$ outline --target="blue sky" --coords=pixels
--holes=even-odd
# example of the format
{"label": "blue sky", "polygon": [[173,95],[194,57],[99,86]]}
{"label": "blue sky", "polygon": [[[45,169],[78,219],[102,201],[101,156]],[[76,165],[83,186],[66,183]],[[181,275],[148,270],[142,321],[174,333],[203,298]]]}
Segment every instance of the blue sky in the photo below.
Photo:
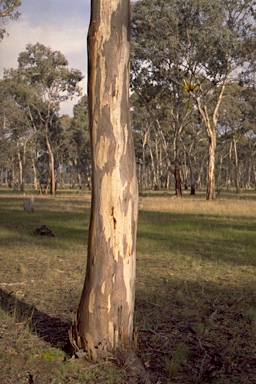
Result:
{"label": "blue sky", "polygon": [[[86,93],[87,82],[86,77],[87,73],[87,59],[86,42],[90,13],[90,0],[22,0],[22,5],[20,8],[21,15],[17,21],[9,21],[5,28],[10,35],[5,37],[0,43],[0,78],[2,78],[4,68],[17,68],[17,59],[20,52],[24,51],[28,43],[34,44],[38,42],[50,47],[54,50],[58,50],[62,52],[69,62],[69,67],[80,69],[86,78],[80,83],[84,93]],[[64,113],[72,114],[73,105],[76,101],[62,104],[61,112]]]}

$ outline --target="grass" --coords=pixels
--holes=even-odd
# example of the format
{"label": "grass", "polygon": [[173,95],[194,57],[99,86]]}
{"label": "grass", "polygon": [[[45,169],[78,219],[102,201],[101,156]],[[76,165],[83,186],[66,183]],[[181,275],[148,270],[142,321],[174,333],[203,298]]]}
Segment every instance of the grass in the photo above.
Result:
{"label": "grass", "polygon": [[[159,192],[149,192],[141,197],[143,206],[139,214],[137,249],[137,267],[135,323],[139,331],[139,354],[150,372],[153,383],[212,383],[216,384],[237,383],[256,383],[256,196],[255,191],[246,191],[238,196],[231,192],[222,192],[221,198],[212,202],[205,201],[205,195],[199,193],[193,197],[186,194],[181,200]],[[0,315],[0,383],[12,384],[30,381],[36,384],[55,383],[129,383],[125,373],[109,362],[92,366],[81,358],[69,364],[69,356],[67,332],[72,318],[72,311],[78,304],[84,280],[90,204],[90,195],[86,193],[62,191],[54,199],[35,195],[35,213],[23,212],[24,195],[2,189],[0,193],[0,294],[1,298]],[[56,237],[45,237],[33,236],[33,232],[39,224],[46,224]]]}

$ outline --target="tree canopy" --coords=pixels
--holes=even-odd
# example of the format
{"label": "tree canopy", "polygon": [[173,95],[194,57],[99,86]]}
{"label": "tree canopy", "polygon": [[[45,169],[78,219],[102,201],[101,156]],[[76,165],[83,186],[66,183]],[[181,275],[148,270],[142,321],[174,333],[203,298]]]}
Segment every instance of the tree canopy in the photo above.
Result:
{"label": "tree canopy", "polygon": [[[39,178],[44,179],[43,183],[48,187],[53,195],[55,192],[55,180],[57,153],[58,144],[60,136],[59,113],[61,103],[76,95],[82,94],[78,85],[83,77],[81,71],[77,69],[68,69],[68,62],[62,53],[55,51],[38,43],[34,45],[28,44],[25,51],[20,53],[18,60],[19,65],[17,69],[10,69],[5,71],[4,79],[1,83],[3,93],[6,99],[11,99],[15,101],[15,105],[22,110],[26,117],[26,128],[28,132],[31,132],[30,136],[35,138],[38,147],[33,156],[40,165],[38,169],[39,173]],[[46,176],[42,177],[41,168]],[[6,115],[6,109],[3,113]],[[48,165],[48,173],[46,171]]]}
{"label": "tree canopy", "polygon": [[[174,0],[167,2],[163,0],[142,0],[134,3],[133,7],[132,28],[133,44],[132,69],[132,85],[134,90],[143,94],[145,99],[149,100],[148,92],[153,89],[158,89],[162,93],[180,95],[175,111],[177,117],[182,103],[198,113],[208,138],[208,175],[207,198],[211,199],[215,197],[214,175],[216,143],[220,105],[223,99],[226,86],[230,82],[238,81],[243,68],[248,72],[249,68],[255,65],[255,49],[256,45],[255,30],[255,1],[219,1],[191,0],[187,1],[179,0]],[[158,104],[158,111],[162,109]]]}
{"label": "tree canopy", "polygon": [[[8,19],[14,20],[18,18],[20,14],[17,10],[17,8],[21,5],[21,1],[19,0],[0,0],[0,25],[3,25],[7,23]],[[6,33],[6,29],[2,27],[0,27],[0,39],[1,41]]]}

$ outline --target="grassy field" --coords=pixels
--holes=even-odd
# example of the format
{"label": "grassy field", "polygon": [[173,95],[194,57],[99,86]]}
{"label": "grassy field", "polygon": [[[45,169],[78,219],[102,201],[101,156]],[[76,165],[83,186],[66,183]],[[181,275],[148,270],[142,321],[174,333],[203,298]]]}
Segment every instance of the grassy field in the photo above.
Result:
{"label": "grassy field", "polygon": [[[137,277],[135,323],[139,331],[139,354],[151,376],[152,382],[157,384],[186,383],[242,384],[256,383],[256,191],[245,191],[240,195],[224,192],[218,200],[211,202],[205,201],[205,195],[199,193],[193,197],[186,194],[181,200],[160,192],[150,192],[142,195],[139,217],[137,250]],[[62,191],[54,198],[35,195],[35,213],[24,213],[22,204],[27,198],[18,193],[1,189],[0,194],[0,299],[0,382],[4,384],[22,384],[129,383],[126,373],[109,361],[93,365],[80,358],[70,363],[67,332],[72,320],[72,312],[78,304],[84,280],[90,205],[90,196],[87,192],[71,191]],[[33,236],[33,232],[39,224],[46,224],[56,237]]]}

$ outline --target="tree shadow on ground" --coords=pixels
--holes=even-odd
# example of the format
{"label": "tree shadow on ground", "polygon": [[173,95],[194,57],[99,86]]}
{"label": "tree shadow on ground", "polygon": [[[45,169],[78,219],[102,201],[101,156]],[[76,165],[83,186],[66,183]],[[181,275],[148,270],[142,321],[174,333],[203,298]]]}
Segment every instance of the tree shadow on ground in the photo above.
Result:
{"label": "tree shadow on ground", "polygon": [[[216,196],[216,201],[227,200],[237,200],[237,201],[241,200],[256,201],[256,189],[247,189],[249,190],[244,189],[238,194],[233,190],[228,190],[224,188],[220,188],[219,190],[216,190],[217,198]],[[162,189],[153,192],[150,188],[149,190],[140,190],[140,197],[149,197],[154,199],[170,197],[171,198],[177,198],[175,191],[171,189],[167,191]],[[198,190],[196,191],[195,195],[191,195],[188,190],[183,190],[183,194],[182,198],[185,199],[198,200],[206,201],[206,191]]]}
{"label": "tree shadow on ground", "polygon": [[140,250],[140,244],[141,240],[148,243],[156,252],[160,249],[166,253],[177,250],[194,257],[202,257],[206,260],[211,258],[214,248],[214,258],[226,263],[239,266],[247,265],[256,266],[256,261],[254,257],[256,244],[255,229],[255,216],[240,218],[233,216],[228,218],[212,214],[200,214],[163,212],[153,211],[141,211],[138,233],[138,250]]}
{"label": "tree shadow on ground", "polygon": [[9,315],[13,317],[17,323],[22,322],[26,322],[29,326],[32,332],[36,334],[40,338],[49,343],[51,347],[58,347],[62,346],[64,351],[69,354],[73,353],[72,352],[71,347],[69,343],[68,332],[69,327],[70,329],[70,324],[60,318],[50,316],[45,313],[40,311],[34,306],[28,304],[11,293],[9,293],[4,290],[0,288],[0,305],[3,310]]}
{"label": "tree shadow on ground", "polygon": [[241,282],[236,286],[222,286],[212,282],[198,283],[194,281],[182,281],[174,277],[170,279],[157,279],[153,282],[151,287],[137,286],[135,313],[139,334],[139,350],[142,357],[151,373],[154,382],[173,383],[215,383],[222,384],[241,383],[248,384],[256,383],[256,316],[255,305],[256,293],[254,285],[246,285]]}

